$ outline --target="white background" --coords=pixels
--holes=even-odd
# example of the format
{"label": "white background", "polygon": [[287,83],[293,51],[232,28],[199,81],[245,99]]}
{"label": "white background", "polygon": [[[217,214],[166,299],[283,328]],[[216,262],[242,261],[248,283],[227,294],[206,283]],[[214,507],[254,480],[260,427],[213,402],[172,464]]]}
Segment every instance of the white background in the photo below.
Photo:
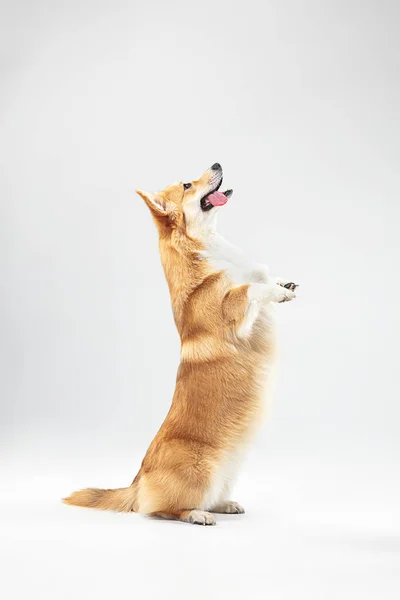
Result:
{"label": "white background", "polygon": [[[6,599],[108,598],[115,593],[141,598],[230,598],[294,600],[395,600],[400,596],[399,435],[399,191],[399,9],[396,1],[217,1],[13,1],[2,1],[0,18],[1,78],[0,112],[1,290],[1,446],[0,515],[1,589]],[[226,186],[234,188],[234,196],[220,214],[220,232],[277,274],[300,283],[297,301],[278,307],[280,354],[279,375],[269,421],[251,452],[233,498],[247,507],[245,516],[219,516],[215,529],[65,507],[59,497],[84,486],[113,487],[129,484],[171,401],[180,349],[158,253],[155,227],[135,188],[156,190],[176,180],[192,180],[217,160],[224,166]]]}

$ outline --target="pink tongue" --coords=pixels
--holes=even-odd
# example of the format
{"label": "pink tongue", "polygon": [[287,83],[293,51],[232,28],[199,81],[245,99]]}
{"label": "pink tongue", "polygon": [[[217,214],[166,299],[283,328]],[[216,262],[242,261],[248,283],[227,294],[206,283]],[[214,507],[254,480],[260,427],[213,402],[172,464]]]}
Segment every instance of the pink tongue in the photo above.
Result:
{"label": "pink tongue", "polygon": [[211,194],[207,197],[208,201],[214,206],[221,206],[225,204],[228,200],[228,198],[222,193],[217,191]]}

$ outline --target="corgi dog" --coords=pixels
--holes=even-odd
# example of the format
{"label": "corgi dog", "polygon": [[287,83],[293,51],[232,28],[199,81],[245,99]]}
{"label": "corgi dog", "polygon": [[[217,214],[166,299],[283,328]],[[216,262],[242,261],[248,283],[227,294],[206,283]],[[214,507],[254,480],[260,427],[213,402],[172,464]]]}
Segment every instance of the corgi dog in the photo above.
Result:
{"label": "corgi dog", "polygon": [[275,356],[275,342],[273,304],[295,299],[297,285],[288,280],[271,277],[265,265],[250,262],[239,249],[228,242],[216,232],[217,214],[232,194],[232,190],[220,191],[224,173],[219,163],[215,163],[197,180],[186,183],[175,183],[157,194],[136,190],[148,207],[158,230],[160,255],[169,288],[175,322],[181,339],[181,357],[172,404],[166,418],[147,451],[139,472],[129,487],[111,490],[87,489],[76,492],[64,500],[66,504],[126,512],[130,511],[202,525],[215,525],[215,513],[243,514],[243,507],[230,499],[230,491],[247,448],[260,422],[264,401],[263,394]]}

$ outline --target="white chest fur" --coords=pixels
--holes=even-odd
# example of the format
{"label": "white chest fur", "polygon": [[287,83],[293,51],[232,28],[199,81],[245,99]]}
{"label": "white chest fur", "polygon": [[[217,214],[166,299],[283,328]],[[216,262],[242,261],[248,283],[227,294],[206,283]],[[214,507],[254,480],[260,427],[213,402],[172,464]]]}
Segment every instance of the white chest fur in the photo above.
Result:
{"label": "white chest fur", "polygon": [[237,477],[240,468],[247,454],[247,444],[241,444],[233,450],[227,452],[215,469],[211,479],[210,484],[202,501],[197,508],[204,510],[209,510],[221,503],[229,499],[230,491]]}
{"label": "white chest fur", "polygon": [[215,271],[225,271],[232,281],[232,283],[238,285],[255,282],[266,283],[268,279],[268,268],[264,265],[253,262],[246,257],[242,250],[231,244],[217,233],[213,232],[208,234],[205,240],[206,249],[203,256],[208,260],[210,264]]}

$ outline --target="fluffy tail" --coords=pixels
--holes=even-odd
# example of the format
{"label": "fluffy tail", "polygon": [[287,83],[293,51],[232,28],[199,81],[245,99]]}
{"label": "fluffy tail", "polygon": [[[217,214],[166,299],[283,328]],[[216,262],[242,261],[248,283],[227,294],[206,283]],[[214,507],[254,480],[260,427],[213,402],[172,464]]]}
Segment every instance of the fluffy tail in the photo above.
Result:
{"label": "fluffy tail", "polygon": [[136,496],[136,484],[129,487],[116,489],[103,489],[89,488],[74,492],[69,497],[62,499],[65,504],[98,509],[105,510],[112,510],[120,512],[130,512],[135,510]]}

